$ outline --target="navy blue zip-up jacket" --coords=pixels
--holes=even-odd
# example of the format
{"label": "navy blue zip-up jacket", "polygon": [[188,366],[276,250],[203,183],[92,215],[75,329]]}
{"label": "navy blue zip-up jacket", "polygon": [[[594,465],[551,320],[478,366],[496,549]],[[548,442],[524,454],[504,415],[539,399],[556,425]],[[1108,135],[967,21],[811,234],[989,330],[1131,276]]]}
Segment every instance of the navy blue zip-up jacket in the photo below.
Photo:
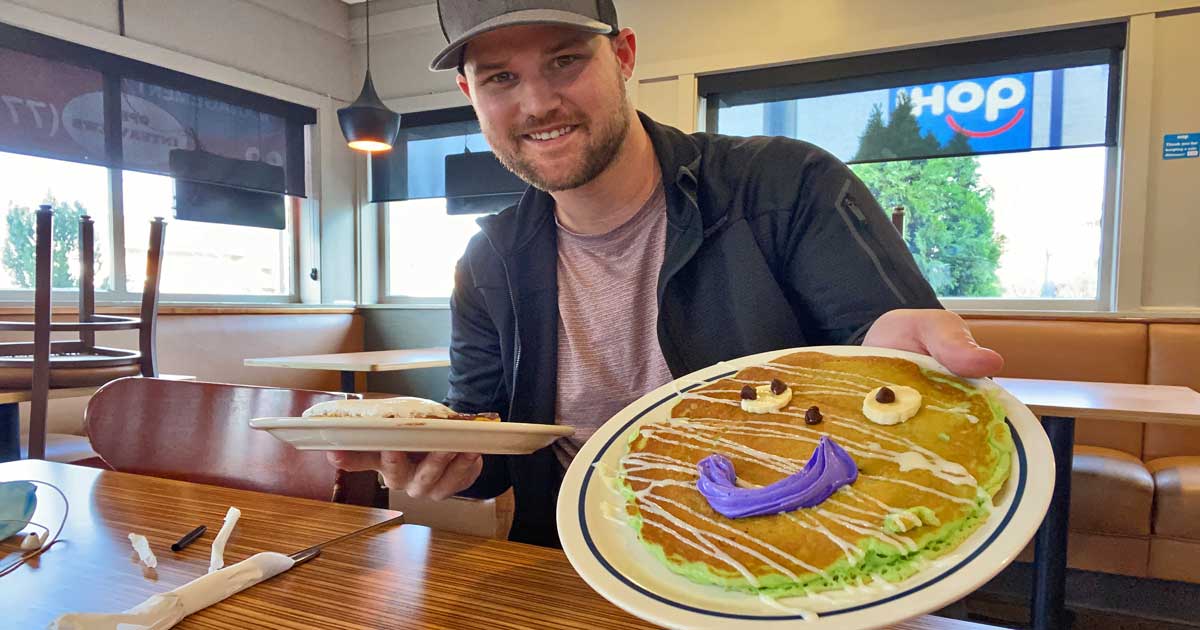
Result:
{"label": "navy blue zip-up jacket", "polygon": [[[778,137],[741,138],[702,133],[687,134],[638,114],[649,135],[662,170],[668,217],[664,258],[658,281],[658,339],[669,370],[677,377],[731,358],[787,347],[860,343],[870,325],[883,313],[898,308],[941,308],[933,291],[921,275],[903,241],[863,183],[839,159],[808,143]],[[452,330],[448,405],[460,412],[497,411],[506,422],[553,423],[555,418],[558,328],[556,223],[553,219],[554,201],[548,193],[529,188],[518,205],[479,220],[481,232],[472,239],[457,266],[454,292],[451,298]],[[516,510],[510,540],[558,547],[555,508],[562,472],[550,447],[525,456],[485,456],[483,474],[461,495],[488,499],[514,487]]]}

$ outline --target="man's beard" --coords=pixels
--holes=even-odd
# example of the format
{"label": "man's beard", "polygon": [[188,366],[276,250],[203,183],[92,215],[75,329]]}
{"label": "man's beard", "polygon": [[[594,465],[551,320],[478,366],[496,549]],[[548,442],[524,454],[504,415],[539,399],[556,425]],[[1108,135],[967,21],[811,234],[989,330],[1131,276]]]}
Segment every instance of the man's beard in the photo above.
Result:
{"label": "man's beard", "polygon": [[[579,127],[571,133],[590,132],[590,141],[584,146],[582,156],[563,173],[555,175],[541,172],[534,160],[522,154],[523,134],[510,132],[507,144],[500,148],[496,142],[490,142],[497,157],[504,166],[531,185],[546,192],[554,192],[573,189],[585,185],[597,177],[612,163],[626,138],[630,123],[626,105],[624,78],[620,77],[620,92],[621,96],[618,107],[599,121],[579,121]],[[558,121],[557,120],[537,121],[528,128],[543,128],[552,126]]]}

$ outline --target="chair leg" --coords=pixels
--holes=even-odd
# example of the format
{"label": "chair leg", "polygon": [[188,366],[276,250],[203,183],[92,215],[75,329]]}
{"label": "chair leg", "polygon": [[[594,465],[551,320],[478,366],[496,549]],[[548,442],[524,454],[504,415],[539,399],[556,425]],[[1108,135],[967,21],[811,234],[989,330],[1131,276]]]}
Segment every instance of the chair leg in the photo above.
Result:
{"label": "chair leg", "polygon": [[39,388],[35,383],[31,405],[27,455],[28,459],[44,459],[46,450],[48,405],[48,394],[46,386]]}
{"label": "chair leg", "polygon": [[357,471],[353,472],[337,469],[331,501],[338,503],[387,508],[387,490],[379,482],[379,474],[375,471]]}
{"label": "chair leg", "polygon": [[139,331],[139,349],[141,353],[141,374],[146,377],[158,377],[158,370],[156,352],[156,336],[157,312],[159,297],[160,275],[164,252],[165,228],[166,224],[162,217],[156,217],[151,223],[150,241],[147,254],[146,280],[143,292],[140,315],[141,323]]}
{"label": "chair leg", "polygon": [[0,463],[21,459],[20,436],[20,418],[19,403],[0,403]]}
{"label": "chair leg", "polygon": [[35,265],[36,275],[34,310],[35,319],[32,385],[32,397],[28,453],[29,459],[43,459],[45,455],[46,428],[50,366],[51,282],[51,259],[53,211],[49,205],[42,205],[37,212]]}
{"label": "chair leg", "polygon": [[[80,273],[78,294],[79,302],[79,322],[92,322],[95,308],[94,287],[94,226],[92,218],[87,215],[82,215],[79,220]],[[91,330],[80,331],[80,339],[85,350],[90,352],[95,347],[95,332]]]}
{"label": "chair leg", "polygon": [[338,468],[335,474],[335,479],[331,497],[331,502],[338,503],[346,503],[346,477],[347,471]]}

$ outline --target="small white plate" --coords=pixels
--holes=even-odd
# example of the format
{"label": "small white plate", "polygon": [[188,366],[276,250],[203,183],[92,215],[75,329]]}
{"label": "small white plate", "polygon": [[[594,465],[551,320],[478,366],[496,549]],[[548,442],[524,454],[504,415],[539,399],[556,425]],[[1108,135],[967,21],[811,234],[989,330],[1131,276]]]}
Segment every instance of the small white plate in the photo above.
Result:
{"label": "small white plate", "polygon": [[301,450],[396,451],[425,452],[453,452],[495,454],[527,454],[549,445],[556,439],[572,435],[575,428],[565,426],[521,423],[415,418],[355,417],[338,418],[271,417],[251,419],[251,428],[268,431],[275,437]]}
{"label": "small white plate", "polygon": [[[626,500],[601,479],[597,470],[617,471],[630,436],[641,424],[666,420],[680,393],[735,373],[739,369],[794,352],[811,351],[844,356],[886,356],[906,359],[928,368],[949,372],[929,357],[895,350],[849,346],[831,346],[780,350],[744,357],[703,369],[650,392],[607,421],[584,445],[565,474],[557,506],[558,533],[566,555],[581,577],[599,593],[628,612],[659,625],[677,628],[768,628],[801,627],[824,630],[857,630],[884,626],[939,609],[975,590],[1015,559],[1035,533],[1048,508],[1053,487],[1054,465],[1050,444],[1037,418],[1023,404],[990,380],[969,380],[973,386],[993,393],[1006,409],[1015,447],[1009,479],[996,497],[991,515],[953,552],[934,561],[910,578],[883,592],[842,595],[815,606],[794,604],[795,599],[771,600],[694,582],[674,573],[649,553],[622,517]],[[802,610],[816,612],[818,616],[805,622]]]}

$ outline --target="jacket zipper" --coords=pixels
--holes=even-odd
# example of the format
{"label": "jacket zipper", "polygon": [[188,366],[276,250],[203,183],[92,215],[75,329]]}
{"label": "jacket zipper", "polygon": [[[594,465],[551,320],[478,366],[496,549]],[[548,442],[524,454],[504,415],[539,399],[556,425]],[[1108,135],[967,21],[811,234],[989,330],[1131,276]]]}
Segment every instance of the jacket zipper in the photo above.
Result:
{"label": "jacket zipper", "polygon": [[500,260],[505,276],[506,284],[513,315],[514,339],[514,354],[512,383],[509,394],[510,402],[505,420],[512,421],[513,405],[516,398],[516,391],[521,352],[521,341],[519,331],[518,311],[516,305],[514,292],[512,286],[511,277],[505,256],[501,254],[489,235],[484,230],[484,235]]}
{"label": "jacket zipper", "polygon": [[847,228],[855,240],[868,256],[883,281],[897,299],[901,305],[906,305],[908,301],[898,288],[883,266],[876,252],[865,239],[858,226],[854,225],[851,218],[847,213],[851,213],[857,218],[859,227],[867,224],[867,217],[857,205],[850,193],[851,179],[846,179],[841,190],[837,201],[835,205]]}
{"label": "jacket zipper", "polygon": [[[656,292],[656,301],[658,312],[656,319],[656,335],[659,342],[660,350],[663,354],[669,368],[673,365],[680,365],[679,373],[672,369],[670,370],[675,377],[692,371],[681,365],[683,361],[673,339],[665,332],[666,324],[663,318],[663,305],[666,293],[666,287],[686,261],[672,267],[665,276],[660,273],[659,283]],[[697,216],[695,220],[699,220],[699,214],[698,201],[694,192],[679,183],[681,175],[676,178],[676,185]],[[723,225],[728,219],[727,213],[701,234],[701,240],[705,239]],[[670,251],[672,225],[668,222],[667,235],[668,246],[665,250]],[[668,261],[664,252],[663,270],[667,268]],[[671,204],[670,194],[666,203]]]}
{"label": "jacket zipper", "polygon": [[847,193],[844,198],[846,205],[854,214],[859,221],[865,223],[866,221],[866,216],[857,205],[851,196]]}
{"label": "jacket zipper", "polygon": [[512,390],[509,394],[510,398],[510,404],[508,412],[507,420],[512,421],[513,403],[516,398],[516,392],[522,346],[519,331],[518,313],[508,267],[505,259],[501,257],[502,266],[503,266],[506,279],[506,285],[508,292],[513,315],[514,337],[514,356],[512,386]]}

